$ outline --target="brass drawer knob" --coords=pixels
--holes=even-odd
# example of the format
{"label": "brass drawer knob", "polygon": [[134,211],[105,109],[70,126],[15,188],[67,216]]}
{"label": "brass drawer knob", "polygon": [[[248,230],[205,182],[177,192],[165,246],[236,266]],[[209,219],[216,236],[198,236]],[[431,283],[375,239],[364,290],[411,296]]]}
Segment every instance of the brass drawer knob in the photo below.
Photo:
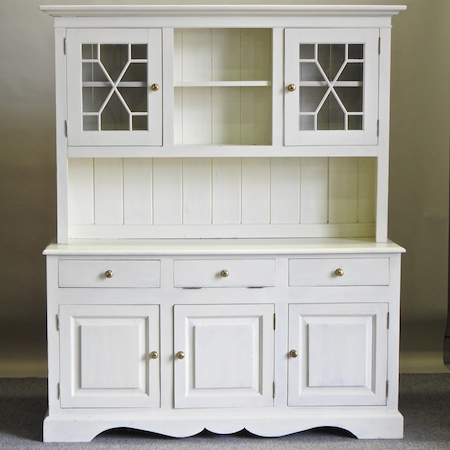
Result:
{"label": "brass drawer knob", "polygon": [[185,358],[185,356],[184,352],[180,351],[176,353],[176,357],[181,360]]}
{"label": "brass drawer knob", "polygon": [[114,274],[112,270],[109,270],[105,271],[105,277],[110,279],[111,278],[112,278]]}
{"label": "brass drawer knob", "polygon": [[158,91],[160,87],[159,86],[157,83],[155,83],[151,85],[151,90],[154,91]]}
{"label": "brass drawer knob", "polygon": [[150,358],[153,359],[157,359],[159,355],[157,351],[152,351],[150,354]]}
{"label": "brass drawer knob", "polygon": [[296,90],[296,85],[294,84],[289,84],[287,88],[289,92],[292,92]]}
{"label": "brass drawer knob", "polygon": [[339,268],[335,270],[335,275],[338,277],[342,277],[344,274],[344,270],[340,268]]}
{"label": "brass drawer knob", "polygon": [[227,269],[223,269],[222,271],[221,269],[220,275],[221,277],[225,278],[229,276],[229,271]]}
{"label": "brass drawer knob", "polygon": [[298,351],[294,349],[292,349],[289,353],[290,357],[295,358],[297,358],[298,354]]}

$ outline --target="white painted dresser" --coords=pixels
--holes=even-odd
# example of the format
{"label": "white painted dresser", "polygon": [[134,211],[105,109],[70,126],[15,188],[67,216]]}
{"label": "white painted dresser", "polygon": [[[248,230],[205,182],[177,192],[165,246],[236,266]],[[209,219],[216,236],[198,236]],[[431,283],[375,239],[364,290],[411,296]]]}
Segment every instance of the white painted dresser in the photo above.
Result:
{"label": "white painted dresser", "polygon": [[193,435],[205,429],[218,433],[232,433],[244,428],[260,436],[278,436],[320,426],[342,427],[360,438],[401,438],[404,420],[398,410],[398,374],[400,255],[404,250],[387,239],[390,36],[391,20],[404,6],[183,6],[44,6],[40,8],[55,17],[56,55],[58,238],[47,247],[49,391],[49,410],[44,422],[44,441],[89,441],[107,428],[128,427],[179,437]]}

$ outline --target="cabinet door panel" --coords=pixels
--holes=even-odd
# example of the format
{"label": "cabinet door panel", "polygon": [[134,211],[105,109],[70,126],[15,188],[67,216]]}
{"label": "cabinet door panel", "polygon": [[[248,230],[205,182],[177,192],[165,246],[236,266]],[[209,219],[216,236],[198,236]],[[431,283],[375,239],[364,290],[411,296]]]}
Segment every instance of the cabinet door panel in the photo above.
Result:
{"label": "cabinet door panel", "polygon": [[350,30],[286,29],[285,37],[285,145],[377,145],[378,87],[378,29],[354,29]]}
{"label": "cabinet door panel", "polygon": [[297,351],[298,357],[290,355],[289,370],[288,406],[378,405],[386,405],[387,311],[387,303],[377,304],[319,304],[289,305],[289,349]]}
{"label": "cabinet door panel", "polygon": [[[70,146],[111,145],[162,145],[162,116],[161,61],[161,29],[140,29],[119,30],[107,29],[97,30],[69,29],[67,33],[68,127],[68,142]],[[160,87],[153,90],[153,85]]]}
{"label": "cabinet door panel", "polygon": [[159,385],[159,359],[151,359],[148,354],[153,351],[159,352],[159,306],[79,305],[60,305],[61,389],[61,407],[159,407],[160,400]]}
{"label": "cabinet door panel", "polygon": [[[175,408],[182,408],[273,406],[272,386],[273,380],[273,358],[274,342],[273,319],[274,305],[175,305]],[[178,352],[183,352],[184,356],[181,360]]]}

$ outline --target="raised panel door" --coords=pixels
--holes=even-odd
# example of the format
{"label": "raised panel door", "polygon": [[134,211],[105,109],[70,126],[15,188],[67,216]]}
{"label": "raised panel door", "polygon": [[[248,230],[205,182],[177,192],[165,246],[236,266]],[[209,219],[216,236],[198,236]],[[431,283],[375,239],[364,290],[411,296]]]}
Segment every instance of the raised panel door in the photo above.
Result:
{"label": "raised panel door", "polygon": [[155,305],[60,305],[60,364],[61,408],[78,407],[98,408],[103,407],[160,407],[159,358],[153,358],[159,354],[159,307]]}
{"label": "raised panel door", "polygon": [[347,304],[289,304],[289,345],[288,406],[323,406],[386,405],[387,349],[387,303],[367,303]]}
{"label": "raised panel door", "polygon": [[273,324],[274,304],[261,305],[175,305],[175,331],[174,338],[175,362],[175,408],[233,407],[273,406],[273,382],[274,336]]}

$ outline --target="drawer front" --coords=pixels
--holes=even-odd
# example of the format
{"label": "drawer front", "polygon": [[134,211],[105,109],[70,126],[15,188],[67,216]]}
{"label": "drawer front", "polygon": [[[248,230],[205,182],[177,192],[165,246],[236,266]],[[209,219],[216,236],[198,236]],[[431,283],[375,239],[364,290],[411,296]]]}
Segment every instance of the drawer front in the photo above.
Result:
{"label": "drawer front", "polygon": [[269,287],[275,285],[275,259],[239,260],[228,260],[178,260],[174,261],[174,287]]}
{"label": "drawer front", "polygon": [[59,260],[59,286],[63,288],[73,288],[92,287],[107,288],[111,287],[116,288],[122,287],[127,288],[156,288],[160,286],[160,261],[140,261],[118,260]]}
{"label": "drawer front", "polygon": [[289,262],[289,285],[293,287],[308,286],[366,286],[389,285],[389,258],[322,258],[318,259],[308,258],[303,259],[291,259]]}

